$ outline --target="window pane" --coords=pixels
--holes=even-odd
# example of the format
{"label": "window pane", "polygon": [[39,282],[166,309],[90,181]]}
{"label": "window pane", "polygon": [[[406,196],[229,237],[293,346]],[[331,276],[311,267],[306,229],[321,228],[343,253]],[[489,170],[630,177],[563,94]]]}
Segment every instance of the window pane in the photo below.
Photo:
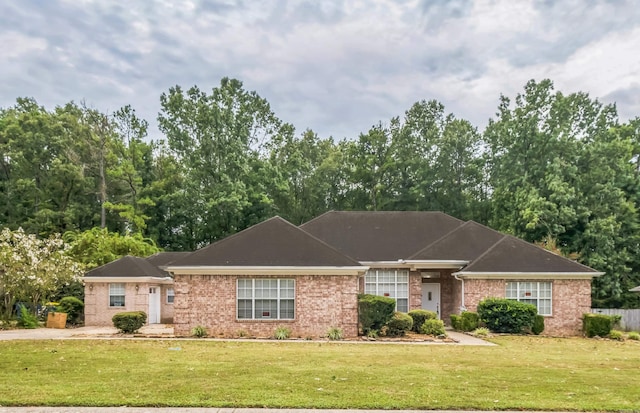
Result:
{"label": "window pane", "polygon": [[111,307],[125,307],[125,283],[117,283],[115,284],[109,284],[109,299]]}
{"label": "window pane", "polygon": [[278,316],[277,311],[277,300],[257,299],[255,301],[255,319],[277,319]]}
{"label": "window pane", "polygon": [[168,290],[167,288],[167,303],[173,303],[174,301],[174,290],[173,288],[169,288]]}
{"label": "window pane", "polygon": [[397,311],[402,312],[408,312],[408,299],[397,299],[396,303],[397,309]]}
{"label": "window pane", "polygon": [[240,299],[242,300],[238,300],[238,319],[251,319],[252,317],[252,300]]}
{"label": "window pane", "polygon": [[294,319],[294,300],[281,300],[280,303],[280,319]]}

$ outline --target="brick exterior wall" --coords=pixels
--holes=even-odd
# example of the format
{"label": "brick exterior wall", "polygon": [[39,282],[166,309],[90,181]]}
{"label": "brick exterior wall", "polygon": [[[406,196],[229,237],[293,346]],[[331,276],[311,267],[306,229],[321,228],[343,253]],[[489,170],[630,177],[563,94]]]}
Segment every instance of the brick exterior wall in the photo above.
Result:
{"label": "brick exterior wall", "polygon": [[[173,322],[173,305],[166,302],[167,290],[172,285],[161,285],[145,283],[125,283],[125,307],[109,307],[109,283],[96,283],[92,282],[85,285],[85,305],[84,309],[85,325],[90,326],[113,326],[112,318],[116,313],[132,311],[143,311],[148,314],[149,312],[149,296],[148,292],[150,286],[155,286],[160,288],[161,300],[161,323],[169,324]],[[138,291],[134,288],[138,285]]]}
{"label": "brick exterior wall", "polygon": [[[330,326],[341,328],[345,337],[356,337],[358,331],[357,308],[358,276],[335,275],[265,276],[195,275],[175,275],[174,282],[175,297],[174,310],[174,331],[176,335],[189,336],[192,328],[199,325],[205,327],[211,336],[237,337],[242,332],[251,336],[262,337],[271,337],[278,326],[288,327],[292,332],[292,337],[313,338],[325,337]],[[237,309],[236,292],[238,278],[268,278],[295,279],[295,315],[293,320],[237,320]]]}
{"label": "brick exterior wall", "polygon": [[[552,281],[552,316],[545,316],[545,329],[543,334],[558,336],[580,335],[582,328],[582,314],[590,312],[591,302],[591,280],[517,280],[521,281]],[[465,304],[468,311],[477,311],[477,304],[486,297],[497,297],[504,298],[506,293],[506,282],[511,280],[465,280]]]}

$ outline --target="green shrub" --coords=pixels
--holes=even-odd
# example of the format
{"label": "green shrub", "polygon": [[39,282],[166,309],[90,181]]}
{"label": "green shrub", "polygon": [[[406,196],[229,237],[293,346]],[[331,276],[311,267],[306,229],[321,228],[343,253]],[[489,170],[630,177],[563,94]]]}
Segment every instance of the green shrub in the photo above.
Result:
{"label": "green shrub", "polygon": [[477,313],[464,311],[460,316],[460,330],[465,332],[469,332],[474,330],[478,328],[479,322],[479,317]]}
{"label": "green shrub", "polygon": [[538,335],[539,335],[544,331],[545,325],[545,320],[543,316],[541,315],[536,315],[534,318],[534,322],[531,329],[533,334]]}
{"label": "green shrub", "polygon": [[487,298],[479,303],[477,309],[480,319],[491,331],[501,333],[521,333],[525,331],[530,331],[533,325],[537,310],[534,305],[503,298]]}
{"label": "green shrub", "polygon": [[370,330],[380,330],[393,316],[395,309],[395,300],[392,298],[368,294],[358,294],[358,311],[359,323],[364,334],[367,335]]}
{"label": "green shrub", "polygon": [[450,317],[451,322],[451,326],[454,330],[459,331],[461,330],[461,316],[456,314],[451,314]]}
{"label": "green shrub", "polygon": [[390,320],[386,323],[386,335],[391,337],[404,336],[407,331],[411,331],[413,324],[413,318],[406,313],[399,312],[395,312]]}
{"label": "green shrub", "polygon": [[25,306],[20,306],[20,316],[18,322],[18,326],[22,327],[26,329],[34,329],[40,327],[39,321],[37,316],[33,313]]}
{"label": "green shrub", "polygon": [[611,330],[609,334],[609,338],[613,340],[622,341],[624,340],[624,334],[622,331],[616,330]]}
{"label": "green shrub", "polygon": [[194,327],[191,330],[191,335],[198,338],[203,338],[208,336],[208,332],[206,328],[203,326],[199,325]]}
{"label": "green shrub", "polygon": [[147,314],[142,311],[133,311],[131,312],[123,312],[115,314],[112,318],[113,325],[122,333],[134,333],[138,331],[141,327],[145,325],[147,318]]}
{"label": "green shrub", "polygon": [[619,320],[618,317],[601,314],[585,313],[587,314],[583,314],[583,332],[588,337],[596,337],[594,336],[604,337],[608,336],[615,324]]}
{"label": "green shrub", "polygon": [[438,319],[429,319],[424,322],[421,328],[421,333],[429,335],[438,336],[445,335],[445,331],[444,322]]}
{"label": "green shrub", "polygon": [[83,313],[84,304],[81,300],[77,298],[72,296],[68,296],[61,299],[57,307],[57,311],[67,313],[67,322],[71,324],[78,324],[80,320]]}
{"label": "green shrub", "polygon": [[343,330],[337,327],[330,327],[327,333],[327,336],[329,340],[333,341],[337,341],[342,340],[343,336]]}
{"label": "green shrub", "polygon": [[490,332],[488,328],[484,327],[479,327],[472,332],[473,335],[479,337],[485,337],[489,336]]}
{"label": "green shrub", "polygon": [[629,332],[627,337],[629,340],[633,340],[637,341],[640,340],[640,333],[636,332]]}
{"label": "green shrub", "polygon": [[413,324],[412,331],[419,333],[422,325],[427,319],[437,319],[437,313],[431,311],[420,309],[408,311],[408,315],[413,319]]}
{"label": "green shrub", "polygon": [[283,340],[288,339],[291,335],[291,330],[286,327],[281,326],[277,327],[274,333],[274,338],[279,340]]}

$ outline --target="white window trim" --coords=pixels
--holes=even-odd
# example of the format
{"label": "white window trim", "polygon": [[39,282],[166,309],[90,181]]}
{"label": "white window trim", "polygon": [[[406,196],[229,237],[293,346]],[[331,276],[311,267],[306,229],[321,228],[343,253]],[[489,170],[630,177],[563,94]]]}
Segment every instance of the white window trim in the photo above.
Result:
{"label": "white window trim", "polygon": [[[283,279],[277,279],[277,298],[270,298],[266,300],[276,300],[277,305],[276,310],[277,314],[276,318],[255,318],[255,300],[256,302],[255,291],[256,287],[255,284],[256,280],[261,280],[265,279],[270,280],[275,280],[272,278],[238,278],[236,281],[236,321],[291,321],[295,320],[296,314],[296,283],[295,279],[281,278]],[[280,318],[281,302],[283,300],[293,300],[293,317],[289,318]],[[251,300],[251,318],[240,318],[238,312],[240,300]],[[251,280],[251,298],[240,298],[239,296],[240,280]],[[281,297],[281,281],[293,281],[293,297],[287,297],[285,298]],[[259,300],[265,300],[264,298],[256,298]]]}
{"label": "white window trim", "polygon": [[[124,283],[110,283],[109,286],[109,307],[112,308],[125,308],[126,306],[126,284]],[[122,297],[122,299],[123,305],[121,306],[112,305],[111,302],[112,302],[111,298],[114,297]],[[121,288],[122,290],[122,294],[114,294],[112,291],[112,287],[113,289],[117,288]],[[120,292],[119,290],[118,293]]]}
{"label": "white window trim", "polygon": [[[406,300],[407,304],[407,313],[410,307],[409,299],[410,291],[409,293],[410,283],[410,275],[408,270],[400,269],[370,269],[365,273],[364,284],[365,293],[382,296],[385,294],[380,293],[380,287],[379,272],[394,272],[394,279],[393,283],[394,289],[394,298],[396,302],[396,311],[398,311],[398,299]],[[406,297],[398,295],[398,273],[406,273],[406,277],[407,281],[406,283],[407,287],[406,291],[407,291]],[[367,282],[367,276],[371,276],[375,271],[375,282]],[[375,292],[367,292],[367,284],[375,286]],[[405,284],[404,282],[399,284]]]}
{"label": "white window trim", "polygon": [[[166,299],[166,303],[170,305],[173,305],[175,301],[175,290],[172,288],[167,288]],[[173,297],[173,301],[169,301],[169,296]],[[171,293],[171,294],[168,293],[172,292]]]}
{"label": "white window trim", "polygon": [[[505,288],[505,298],[513,300],[520,302],[524,300],[533,301],[531,300],[536,300],[536,307],[538,314],[545,317],[549,317],[553,316],[553,283],[550,281],[507,281]],[[524,298],[520,297],[521,284],[525,284],[526,283],[534,283],[537,291],[537,297],[533,298]],[[549,284],[550,298],[540,298],[540,284]],[[540,300],[549,300],[549,313],[540,313]],[[507,297],[508,286],[511,282],[516,284],[516,297]]]}

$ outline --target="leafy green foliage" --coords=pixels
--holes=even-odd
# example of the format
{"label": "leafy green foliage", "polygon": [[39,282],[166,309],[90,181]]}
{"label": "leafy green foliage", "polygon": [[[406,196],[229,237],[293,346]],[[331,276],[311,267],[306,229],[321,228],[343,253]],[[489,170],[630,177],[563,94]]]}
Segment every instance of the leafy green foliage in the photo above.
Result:
{"label": "leafy green foliage", "polygon": [[451,314],[450,317],[451,322],[451,326],[454,330],[459,331],[461,331],[461,316],[457,314]]}
{"label": "leafy green foliage", "polygon": [[393,317],[395,310],[395,300],[392,298],[368,294],[358,294],[358,314],[360,327],[366,336],[372,330],[380,331],[381,328]]}
{"label": "leafy green foliage", "polygon": [[431,311],[420,309],[408,311],[408,315],[413,319],[412,331],[416,332],[420,332],[420,329],[423,323],[428,319],[437,319],[437,313]]}
{"label": "leafy green foliage", "polygon": [[278,326],[274,332],[274,333],[273,337],[278,340],[284,340],[290,338],[291,334],[291,330],[287,327],[282,326]]}
{"label": "leafy green foliage", "polygon": [[629,332],[627,336],[628,339],[631,340],[637,341],[640,340],[640,333],[636,332]]}
{"label": "leafy green foliage", "polygon": [[532,326],[531,330],[533,334],[537,335],[541,334],[544,330],[545,326],[545,320],[544,316],[540,315],[536,315],[534,319],[534,322]]}
{"label": "leafy green foliage", "polygon": [[342,340],[343,336],[343,330],[337,327],[330,327],[328,330],[327,335],[328,339],[332,341],[337,341]]}
{"label": "leafy green foliage", "polygon": [[467,311],[463,311],[460,316],[460,330],[466,332],[472,331],[478,328],[479,322],[479,315],[476,313]]}
{"label": "leafy green foliage", "polygon": [[78,324],[83,316],[84,302],[73,296],[69,296],[61,299],[57,307],[57,311],[67,313],[67,322],[74,324]]}
{"label": "leafy green foliage", "polygon": [[206,337],[208,336],[208,332],[206,328],[203,326],[199,325],[194,327],[191,330],[191,335],[194,337],[201,338]]}
{"label": "leafy green foliage", "polygon": [[488,328],[484,327],[480,327],[474,330],[473,330],[472,334],[477,337],[488,337],[490,334],[490,332]]}
{"label": "leafy green foliage", "polygon": [[18,321],[18,326],[28,329],[34,329],[40,326],[38,318],[34,313],[29,310],[27,306],[20,306],[20,313]]}
{"label": "leafy green foliage", "polygon": [[608,336],[618,320],[616,317],[608,315],[588,313],[583,315],[583,332],[588,337],[604,337]]}
{"label": "leafy green foliage", "polygon": [[515,333],[517,334],[530,331],[533,325],[537,310],[534,305],[507,299],[499,298],[487,298],[478,304],[477,309],[480,319],[491,331],[501,333]]}
{"label": "leafy green foliage", "polygon": [[623,332],[619,330],[611,330],[609,333],[608,337],[613,340],[622,341],[624,340],[624,332]]}
{"label": "leafy green foliage", "polygon": [[137,332],[139,329],[145,325],[147,318],[147,314],[142,311],[134,311],[130,312],[124,312],[115,314],[112,318],[113,325],[117,328],[120,332],[128,334]]}
{"label": "leafy green foliage", "polygon": [[437,336],[435,337],[445,335],[445,330],[444,321],[437,319],[427,319],[423,324],[420,331],[423,334]]}
{"label": "leafy green foliage", "polygon": [[391,337],[404,336],[407,331],[411,331],[413,326],[413,318],[406,313],[400,312],[394,312],[392,317],[385,325],[385,334]]}

